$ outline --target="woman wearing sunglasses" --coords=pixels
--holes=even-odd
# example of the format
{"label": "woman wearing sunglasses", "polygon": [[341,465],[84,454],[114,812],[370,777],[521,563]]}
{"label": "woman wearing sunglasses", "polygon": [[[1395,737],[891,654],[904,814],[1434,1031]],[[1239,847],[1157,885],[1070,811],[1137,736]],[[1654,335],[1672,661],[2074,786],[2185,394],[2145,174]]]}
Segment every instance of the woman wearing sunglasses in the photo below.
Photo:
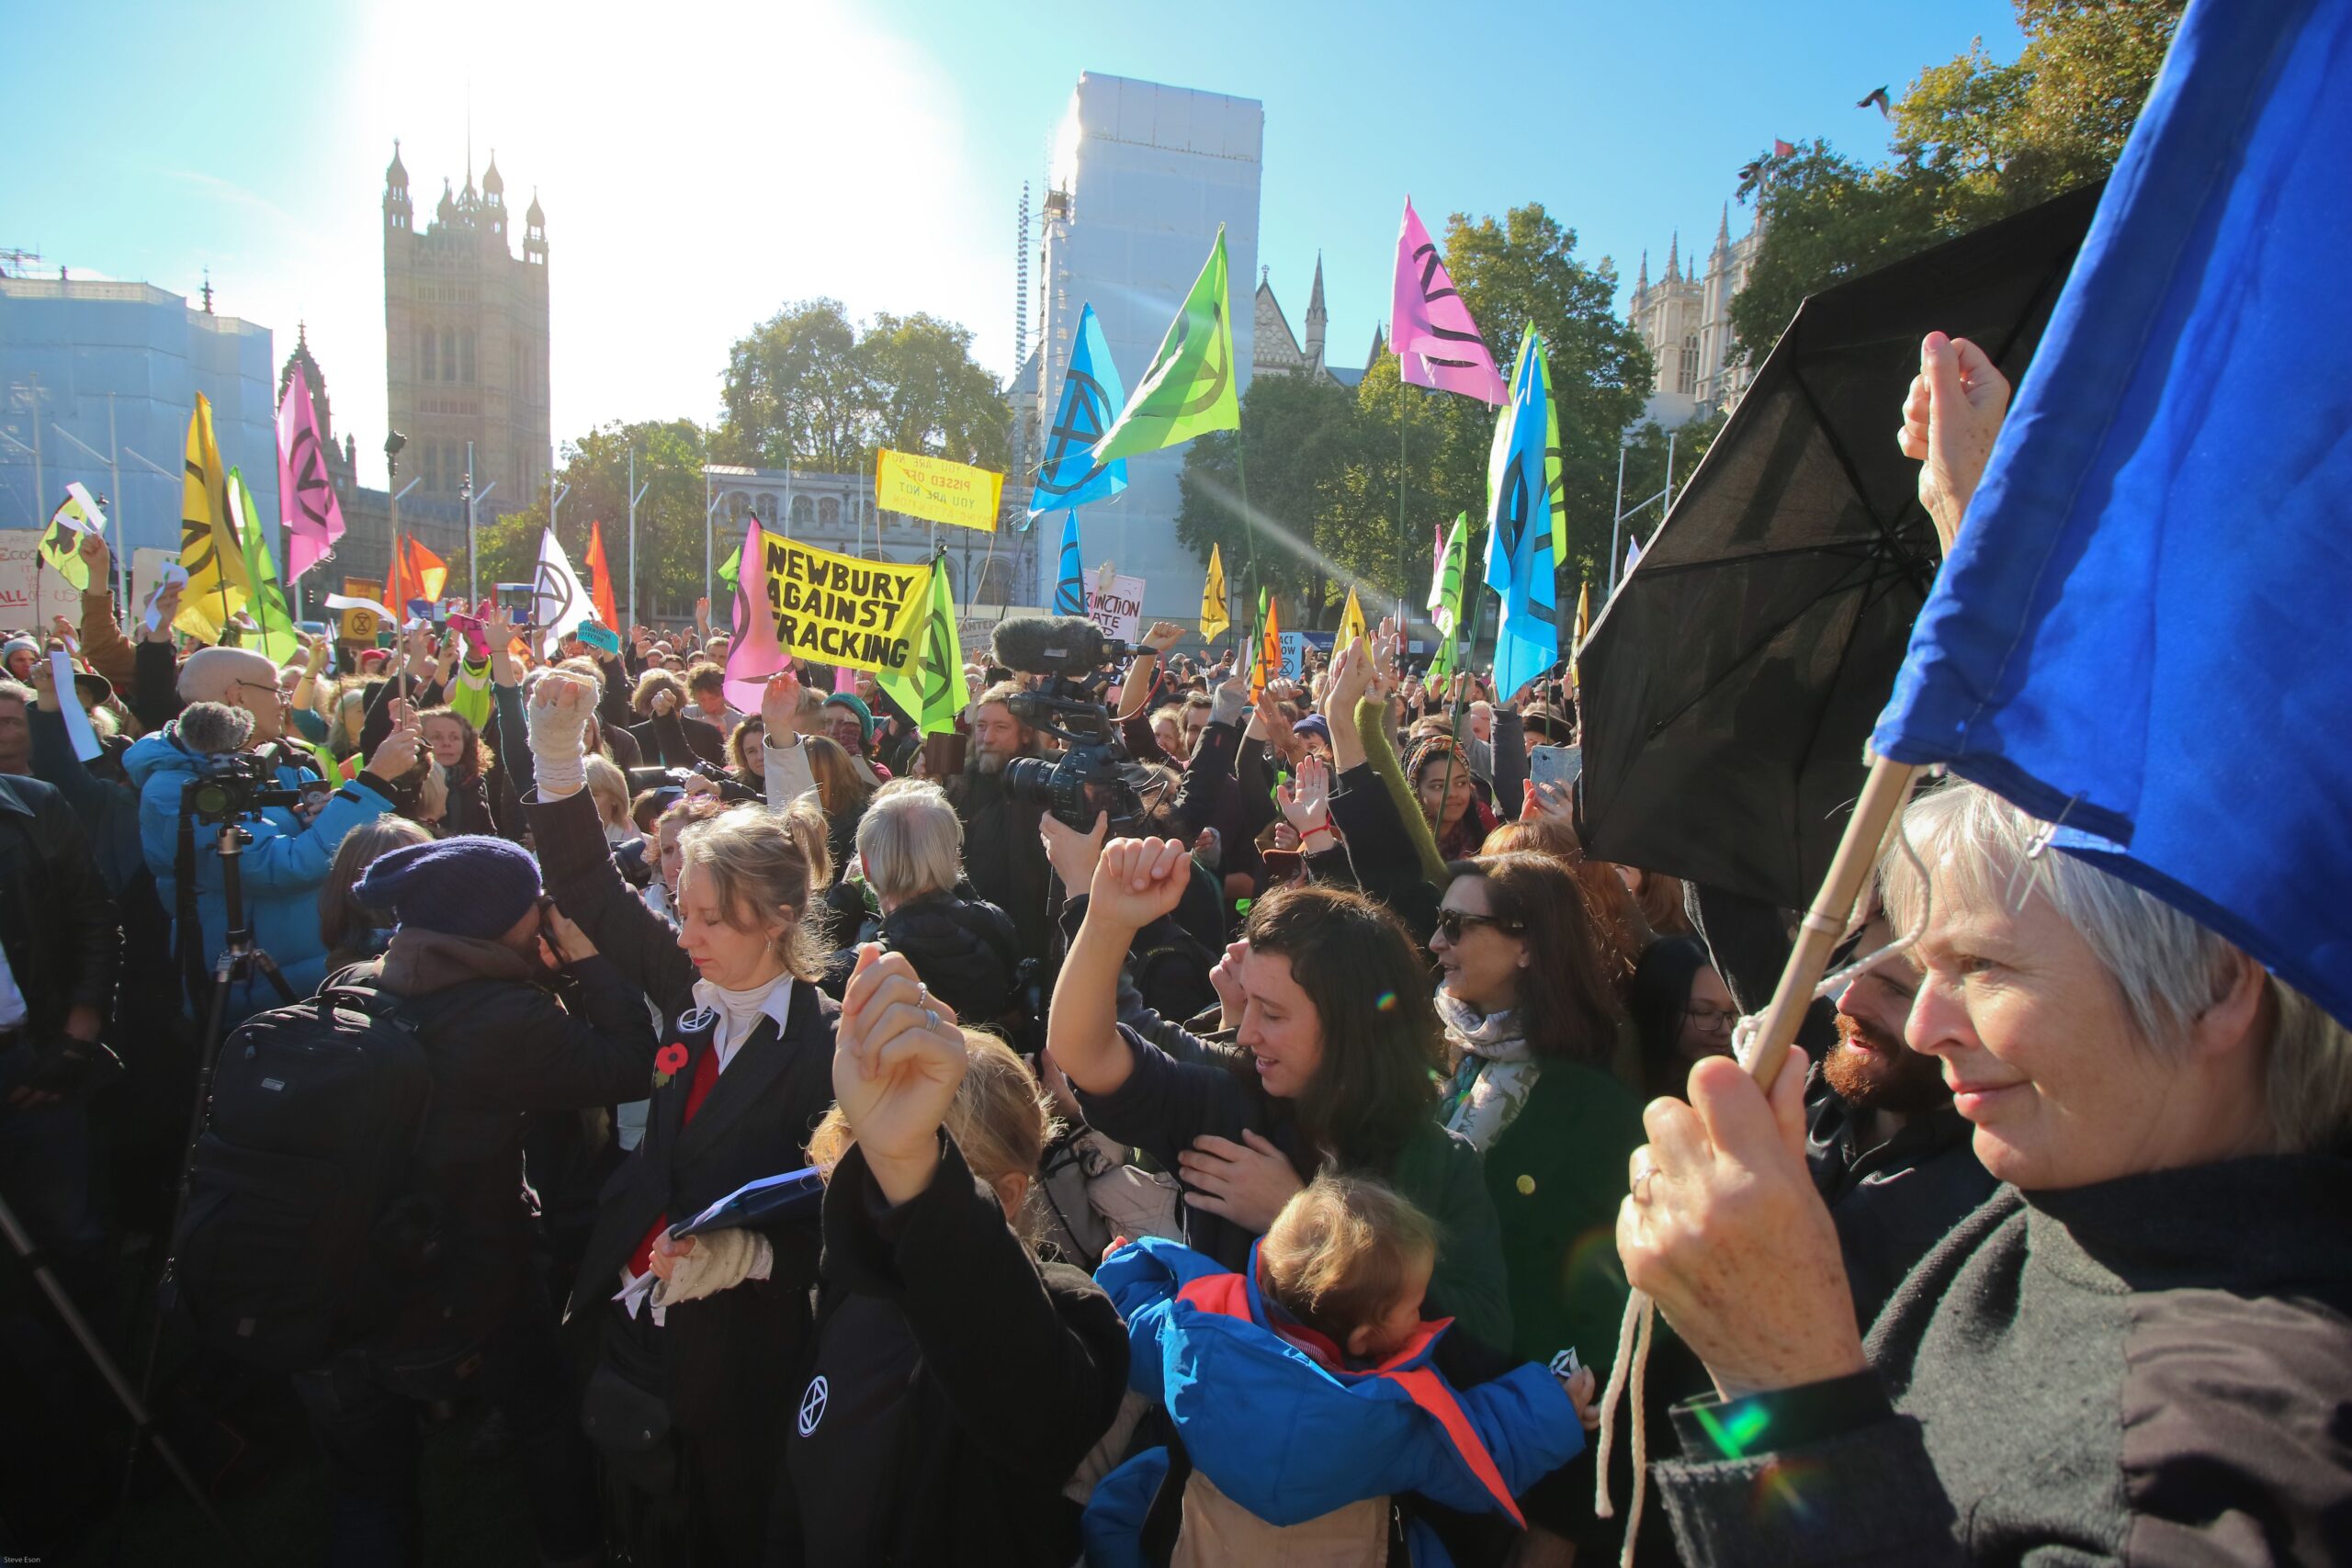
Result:
{"label": "woman wearing sunglasses", "polygon": [[1589,1244],[1611,1234],[1627,1157],[1644,1141],[1640,1099],[1610,1070],[1633,1056],[1632,1036],[1603,972],[1580,888],[1564,863],[1549,856],[1519,852],[1453,863],[1430,944],[1439,965],[1434,1005],[1444,1028],[1450,1068],[1436,1111],[1442,1124],[1482,1151],[1487,1184],[1500,1222],[1518,1355],[1544,1361],[1571,1345],[1605,1378],[1625,1294],[1606,1247]]}

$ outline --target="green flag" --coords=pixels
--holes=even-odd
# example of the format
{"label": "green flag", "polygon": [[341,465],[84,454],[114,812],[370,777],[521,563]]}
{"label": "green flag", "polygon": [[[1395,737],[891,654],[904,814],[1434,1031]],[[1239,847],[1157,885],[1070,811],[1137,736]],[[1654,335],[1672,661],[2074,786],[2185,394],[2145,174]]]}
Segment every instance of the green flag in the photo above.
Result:
{"label": "green flag", "polygon": [[1558,405],[1553,394],[1547,357],[1540,356],[1538,361],[1545,413],[1545,481],[1552,548],[1552,563],[1556,570],[1567,564],[1567,544],[1562,446],[1557,414]]}
{"label": "green flag", "polygon": [[1468,525],[1465,513],[1459,515],[1449,535],[1434,577],[1427,607],[1441,634],[1438,648],[1431,660],[1428,678],[1432,684],[1451,674],[1455,668],[1456,640],[1463,628],[1462,614],[1466,567]]}
{"label": "green flag", "polygon": [[1091,450],[1097,464],[1169,447],[1209,432],[1240,428],[1228,299],[1227,260],[1222,224],[1213,250],[1134,394]]}
{"label": "green flag", "polygon": [[731,592],[740,591],[740,566],[741,555],[741,547],[740,542],[726,561],[717,569],[718,579],[726,583]]}
{"label": "green flag", "polygon": [[951,732],[970,700],[954,605],[943,559],[934,562],[914,640],[916,656],[910,671],[878,672],[876,682],[897,705],[915,718],[922,735]]}
{"label": "green flag", "polygon": [[302,649],[280,588],[277,570],[248,490],[243,486],[239,469],[230,469],[229,489],[241,513],[241,547],[247,577],[253,587],[247,607],[260,630],[253,648],[277,663],[284,664],[300,657]]}

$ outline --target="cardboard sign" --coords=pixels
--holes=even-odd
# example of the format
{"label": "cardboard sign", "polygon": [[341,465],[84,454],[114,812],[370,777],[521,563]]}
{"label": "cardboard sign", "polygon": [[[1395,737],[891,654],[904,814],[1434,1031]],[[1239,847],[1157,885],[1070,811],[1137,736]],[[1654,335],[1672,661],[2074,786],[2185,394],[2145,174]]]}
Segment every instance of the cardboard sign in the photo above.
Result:
{"label": "cardboard sign", "polygon": [[[374,609],[353,607],[343,610],[340,637],[344,641],[372,644],[383,628],[383,621]],[[356,578],[345,578],[341,595],[329,595],[330,602],[337,597],[372,601],[380,600],[382,585],[378,581]]]}
{"label": "cardboard sign", "polygon": [[39,545],[45,532],[32,529],[0,530],[0,626],[31,630],[44,630],[53,617],[62,615],[79,625],[80,591],[40,560]]}
{"label": "cardboard sign", "polygon": [[1098,583],[1089,585],[1086,595],[1088,613],[1105,637],[1130,643],[1139,640],[1142,622],[1141,610],[1147,580],[1136,576],[1114,575],[1106,588]]}

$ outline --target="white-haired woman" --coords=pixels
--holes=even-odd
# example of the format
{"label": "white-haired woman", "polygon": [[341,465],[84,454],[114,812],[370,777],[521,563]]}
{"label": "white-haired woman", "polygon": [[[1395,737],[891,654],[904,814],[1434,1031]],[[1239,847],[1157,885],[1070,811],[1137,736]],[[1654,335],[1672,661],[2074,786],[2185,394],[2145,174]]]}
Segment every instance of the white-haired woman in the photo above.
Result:
{"label": "white-haired woman", "polygon": [[1915,1268],[1863,1337],[1851,1308],[1836,1234],[1804,1169],[1801,1056],[1781,1070],[1769,1099],[1727,1058],[1697,1064],[1689,1102],[1654,1101],[1617,1230],[1626,1269],[1711,1371],[1723,1400],[1676,1414],[1684,1457],[1658,1467],[1659,1487],[1688,1560],[1711,1563],[2341,1562],[2352,1550],[2352,1036],[2244,952],[2154,897],[2042,841],[2043,825],[1977,786],[1954,785],[1913,803],[1903,829],[1928,873],[1894,855],[1881,868],[1892,919],[1920,933],[1907,1043],[1939,1060],[1981,1161],[2004,1184]]}
{"label": "white-haired woman", "polygon": [[924,983],[966,1019],[979,1026],[1021,1021],[1015,990],[1021,959],[1017,932],[1010,917],[997,906],[978,897],[963,880],[963,826],[941,787],[929,780],[893,780],[875,794],[857,827],[856,850],[864,881],[878,903],[881,918],[878,935],[886,950],[904,953]]}
{"label": "white-haired woman", "polygon": [[762,1561],[767,1499],[810,1329],[808,1290],[816,1277],[818,1235],[812,1223],[675,1241],[668,1231],[748,1182],[802,1167],[808,1135],[830,1104],[835,1005],[816,987],[823,947],[809,926],[810,852],[782,818],[745,806],[684,828],[678,839],[677,924],[650,910],[625,882],[583,784],[583,728],[597,699],[592,682],[559,670],[537,682],[526,718],[537,790],[527,808],[548,893],[664,1014],[644,1136],[606,1190],[571,1295],[571,1311],[603,1314],[602,1354],[589,1383],[584,1416],[616,1484],[615,1534],[639,1561],[750,1564]]}

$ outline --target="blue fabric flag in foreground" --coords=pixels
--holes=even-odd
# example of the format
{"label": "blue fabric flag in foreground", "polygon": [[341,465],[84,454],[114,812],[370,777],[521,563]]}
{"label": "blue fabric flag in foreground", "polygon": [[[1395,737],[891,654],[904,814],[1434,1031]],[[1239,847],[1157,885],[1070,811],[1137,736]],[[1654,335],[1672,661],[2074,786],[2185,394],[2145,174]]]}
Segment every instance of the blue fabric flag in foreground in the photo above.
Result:
{"label": "blue fabric flag in foreground", "polygon": [[1127,481],[1125,458],[1098,461],[1091,451],[1125,403],[1125,394],[1101,324],[1090,303],[1083,306],[1063,385],[1028,512],[1032,521],[1041,513],[1109,499],[1125,490]]}
{"label": "blue fabric flag in foreground", "polygon": [[1487,583],[1501,601],[1492,676],[1498,693],[1508,694],[1559,660],[1558,615],[1546,457],[1557,445],[1541,335],[1531,326],[1524,334],[1510,378],[1510,402],[1499,411],[1491,447],[1488,478],[1489,529],[1483,568]]}
{"label": "blue fabric flag in foreground", "polygon": [[1904,762],[1943,762],[2061,828],[2054,841],[2156,894],[2236,942],[2343,1021],[2352,1022],[2352,410],[2336,379],[2352,349],[2335,268],[2313,261],[2352,247],[2342,155],[2352,136],[2352,6],[2334,0],[2195,0],[2113,177],[1954,549],[1921,615],[1874,748]]}
{"label": "blue fabric flag in foreground", "polygon": [[1085,615],[1088,612],[1077,513],[1073,510],[1066,513],[1058,557],[1057,575],[1051,609],[1056,615]]}

